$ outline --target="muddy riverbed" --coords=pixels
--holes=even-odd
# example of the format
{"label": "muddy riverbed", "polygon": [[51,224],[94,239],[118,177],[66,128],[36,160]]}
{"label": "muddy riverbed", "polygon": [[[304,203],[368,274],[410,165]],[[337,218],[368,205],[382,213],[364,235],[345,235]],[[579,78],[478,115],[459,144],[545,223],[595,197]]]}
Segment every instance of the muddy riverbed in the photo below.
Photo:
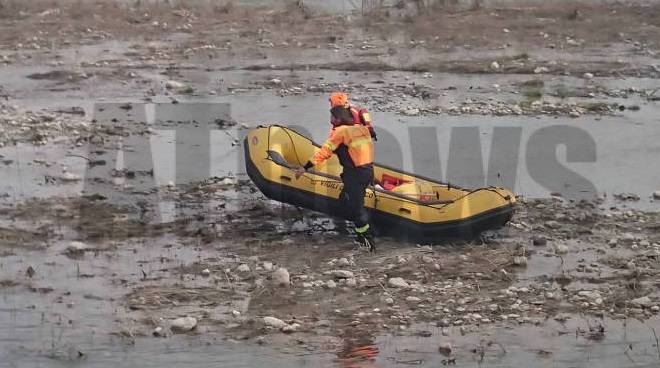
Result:
{"label": "muddy riverbed", "polygon": [[[656,169],[659,150],[657,7],[640,2],[605,7],[595,2],[559,6],[485,1],[482,7],[369,9],[364,18],[345,4],[329,13],[309,2],[307,9],[200,3],[186,6],[154,3],[101,2],[88,5],[68,1],[23,3],[0,1],[0,344],[0,366],[147,366],[179,365],[262,366],[412,366],[654,367],[659,364],[660,262],[660,175]],[[434,244],[417,244],[382,236],[376,255],[355,247],[344,221],[265,199],[245,174],[241,141],[250,128],[267,123],[287,124],[321,142],[328,130],[327,94],[339,88],[350,92],[354,101],[371,109],[378,130],[377,161],[468,187],[495,185],[509,187],[521,196],[513,221],[474,240],[439,240]]]}

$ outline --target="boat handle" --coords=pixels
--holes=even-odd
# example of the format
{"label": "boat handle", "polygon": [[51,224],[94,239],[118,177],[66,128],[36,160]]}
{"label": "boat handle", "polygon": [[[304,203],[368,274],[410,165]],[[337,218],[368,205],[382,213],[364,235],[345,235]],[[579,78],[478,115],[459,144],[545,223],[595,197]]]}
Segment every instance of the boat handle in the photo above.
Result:
{"label": "boat handle", "polygon": [[281,175],[280,178],[281,179],[288,182],[292,181],[291,177],[283,175]]}
{"label": "boat handle", "polygon": [[407,214],[411,214],[413,212],[409,209],[401,207],[400,209],[399,207],[399,212],[402,212]]}

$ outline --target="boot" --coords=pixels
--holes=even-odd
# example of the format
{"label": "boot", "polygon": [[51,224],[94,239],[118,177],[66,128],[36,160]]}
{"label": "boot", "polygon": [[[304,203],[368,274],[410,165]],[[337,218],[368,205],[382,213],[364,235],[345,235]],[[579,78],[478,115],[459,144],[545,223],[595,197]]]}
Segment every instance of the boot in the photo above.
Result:
{"label": "boot", "polygon": [[361,246],[369,248],[370,252],[375,252],[376,250],[376,246],[375,237],[372,230],[368,228],[368,230],[362,233],[357,233],[357,240],[360,245]]}

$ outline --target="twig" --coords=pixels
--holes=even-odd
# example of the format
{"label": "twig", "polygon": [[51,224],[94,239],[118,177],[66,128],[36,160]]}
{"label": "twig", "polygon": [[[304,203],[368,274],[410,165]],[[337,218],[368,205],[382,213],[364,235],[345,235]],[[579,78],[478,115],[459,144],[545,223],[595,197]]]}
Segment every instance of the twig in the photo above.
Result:
{"label": "twig", "polygon": [[625,350],[624,354],[633,364],[637,364],[636,363],[633,358],[629,355],[628,349],[626,349],[626,352]]}
{"label": "twig", "polygon": [[73,154],[67,154],[66,157],[76,157],[84,159],[90,162],[93,161],[89,158],[81,155]]}
{"label": "twig", "polygon": [[660,360],[660,344],[656,333],[655,328],[652,327],[651,329],[653,333],[656,344],[656,348],[658,353],[658,357]]}

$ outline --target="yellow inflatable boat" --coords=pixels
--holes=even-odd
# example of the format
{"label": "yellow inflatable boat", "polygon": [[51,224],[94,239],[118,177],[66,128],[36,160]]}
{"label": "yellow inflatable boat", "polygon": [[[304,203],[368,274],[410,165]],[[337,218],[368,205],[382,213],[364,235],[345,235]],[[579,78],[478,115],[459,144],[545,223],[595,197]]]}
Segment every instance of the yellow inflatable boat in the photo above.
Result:
{"label": "yellow inflatable boat", "polygon": [[[514,211],[516,199],[511,191],[496,187],[489,187],[470,190],[411,174],[379,164],[374,164],[375,184],[366,190],[365,203],[371,213],[371,222],[379,231],[418,240],[432,240],[441,237],[473,237],[485,230],[500,227],[510,220]],[[250,178],[267,197],[275,200],[341,217],[341,205],[338,198],[343,185],[340,176],[342,169],[336,156],[296,180],[293,169],[304,164],[320,147],[311,140],[284,126],[272,125],[253,129],[244,140],[246,169]]]}

